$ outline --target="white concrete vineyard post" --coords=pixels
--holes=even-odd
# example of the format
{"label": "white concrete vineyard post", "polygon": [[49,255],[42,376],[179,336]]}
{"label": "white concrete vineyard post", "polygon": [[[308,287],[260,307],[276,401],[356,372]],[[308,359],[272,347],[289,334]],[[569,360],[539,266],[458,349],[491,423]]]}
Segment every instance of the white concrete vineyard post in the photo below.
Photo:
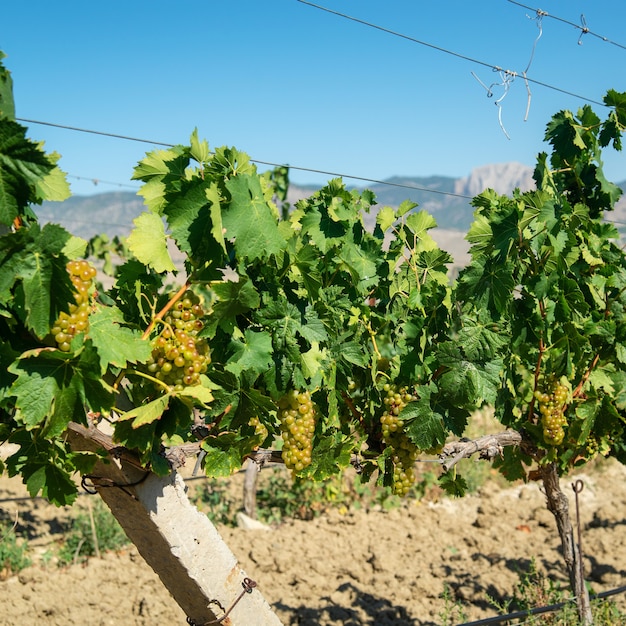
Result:
{"label": "white concrete vineyard post", "polygon": [[[98,462],[92,473],[91,482],[142,556],[157,574],[193,624],[199,625],[218,623],[224,626],[280,626],[281,622],[261,594],[257,587],[244,592],[248,578],[238,565],[235,557],[210,521],[191,504],[186,495],[184,483],[180,475],[173,471],[169,476],[161,477],[139,468],[128,451],[116,449],[108,436],[96,429],[70,424],[68,434],[74,450],[107,450],[108,458]],[[225,619],[219,620],[233,606]]]}

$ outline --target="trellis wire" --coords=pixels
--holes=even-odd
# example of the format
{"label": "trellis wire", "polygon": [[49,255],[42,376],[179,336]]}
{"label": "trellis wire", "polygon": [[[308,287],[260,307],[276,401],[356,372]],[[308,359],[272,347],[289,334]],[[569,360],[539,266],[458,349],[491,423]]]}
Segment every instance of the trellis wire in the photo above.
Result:
{"label": "trellis wire", "polygon": [[[545,606],[533,608],[500,616],[496,616],[475,621],[460,624],[457,626],[486,626],[492,624],[498,624],[509,621],[533,616],[545,613],[558,611],[562,608],[575,602],[574,597],[565,601]],[[617,594],[626,592],[626,586],[622,586],[617,588],[607,591],[592,595],[590,599],[594,600],[603,599]],[[521,622],[523,625],[525,622]]]}

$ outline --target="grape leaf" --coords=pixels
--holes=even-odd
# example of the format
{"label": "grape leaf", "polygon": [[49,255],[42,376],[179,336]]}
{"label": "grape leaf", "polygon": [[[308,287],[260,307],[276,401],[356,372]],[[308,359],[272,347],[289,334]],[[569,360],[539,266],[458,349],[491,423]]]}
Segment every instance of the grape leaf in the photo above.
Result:
{"label": "grape leaf", "polygon": [[99,307],[89,317],[89,335],[100,357],[100,368],[101,374],[105,373],[110,365],[121,368],[126,367],[128,363],[143,363],[151,356],[152,347],[149,341],[142,338],[139,332],[123,326],[124,319],[121,311],[115,307]]}
{"label": "grape leaf", "polygon": [[322,321],[315,310],[311,305],[308,305],[305,310],[303,323],[297,329],[301,336],[311,343],[315,341],[321,342],[328,339],[328,335]]}
{"label": "grape leaf", "polygon": [[463,347],[463,351],[468,359],[484,361],[496,356],[509,340],[508,336],[500,326],[496,326],[492,324],[488,326],[475,317],[463,316],[462,321],[462,325],[458,332],[458,343]]}
{"label": "grape leaf", "polygon": [[412,232],[415,237],[420,241],[416,243],[415,249],[417,252],[433,250],[438,247],[436,243],[427,231],[437,226],[436,220],[427,212],[422,210],[416,213],[411,213],[406,219],[406,225]]}
{"label": "grape leaf", "polygon": [[457,295],[460,299],[474,303],[474,306],[487,308],[497,317],[503,314],[511,301],[515,281],[513,275],[514,270],[513,263],[509,260],[503,261],[488,257],[480,256],[469,266],[460,273]]}
{"label": "grape leaf", "polygon": [[522,480],[527,480],[527,474],[522,461],[527,461],[529,465],[532,461],[527,455],[520,453],[519,449],[513,449],[509,447],[505,447],[502,451],[501,455],[495,458],[493,462],[493,467],[499,469],[501,474],[509,481]]}
{"label": "grape leaf", "polygon": [[260,297],[253,284],[248,278],[240,278],[238,282],[229,281],[213,284],[213,290],[217,298],[213,307],[213,311],[209,323],[206,328],[207,332],[214,328],[214,326],[219,325],[227,332],[233,328],[235,324],[237,316],[259,307],[260,303]]}
{"label": "grape leaf", "polygon": [[437,383],[442,393],[452,403],[459,407],[470,407],[472,403],[482,404],[495,402],[500,381],[501,361],[497,359],[486,361],[473,361],[465,357],[462,351],[452,342],[447,342],[441,346],[438,352],[440,363],[448,368],[440,377]]}
{"label": "grape leaf", "polygon": [[463,477],[457,474],[453,469],[443,474],[439,479],[439,485],[449,496],[456,497],[460,497],[464,496],[468,489],[467,483]]}
{"label": "grape leaf", "polygon": [[163,394],[152,401],[134,408],[126,412],[120,416],[120,421],[125,421],[132,420],[132,428],[137,429],[146,425],[151,424],[161,418],[169,403],[170,399],[170,394]]}
{"label": "grape leaf", "polygon": [[467,241],[472,245],[471,250],[472,254],[476,255],[481,252],[488,250],[491,246],[492,235],[493,235],[490,222],[484,215],[479,214],[475,218],[466,236]]}
{"label": "grape leaf", "polygon": [[212,477],[220,477],[229,476],[241,467],[243,455],[237,444],[246,446],[241,440],[236,433],[223,433],[218,436],[210,436],[202,440],[201,448],[207,452],[204,462],[204,471],[207,476]]}
{"label": "grape leaf", "polygon": [[389,206],[384,206],[378,211],[376,218],[377,223],[384,232],[388,230],[393,224],[397,218],[396,210]]}
{"label": "grape leaf", "polygon": [[221,201],[219,191],[217,184],[213,183],[205,190],[206,199],[210,202],[210,213],[212,229],[211,228],[211,233],[224,252],[226,251],[226,244],[224,238],[224,230],[222,222]]}
{"label": "grape leaf", "polygon": [[[64,246],[70,236],[62,227],[49,223],[41,230],[36,223],[0,239],[0,298],[6,302],[12,299],[14,288],[18,285],[23,296],[24,306],[15,311],[28,327],[33,330],[38,337],[44,337],[61,310],[67,310],[68,305],[74,298],[70,280],[65,268]],[[55,289],[50,288],[54,283]]]}
{"label": "grape leaf", "polygon": [[152,151],[135,167],[132,180],[141,180],[145,183],[137,193],[142,196],[149,209],[154,213],[161,214],[163,208],[167,203],[167,190],[171,191],[177,182],[184,180],[186,169],[189,163],[189,157],[186,150],[181,146],[175,146],[169,149]]}
{"label": "grape leaf", "polygon": [[434,448],[445,443],[446,437],[446,433],[442,416],[432,410],[428,393],[424,393],[418,401],[408,403],[400,413],[399,417],[404,423],[404,428],[410,440],[422,450]]}
{"label": "grape leaf", "polygon": [[19,450],[8,458],[6,463],[9,476],[21,475],[31,497],[36,497],[40,493],[58,507],[72,504],[78,495],[77,484],[73,479],[72,474],[79,468],[88,471],[98,458],[94,455],[90,455],[68,451],[63,444],[46,440],[38,431],[27,431],[20,429],[12,433],[8,441],[19,446]]}
{"label": "grape leaf", "polygon": [[196,400],[200,404],[207,406],[212,402],[214,398],[211,389],[203,384],[197,384],[190,386],[185,386],[182,390],[177,392],[177,396],[182,396]]}
{"label": "grape leaf", "polygon": [[311,464],[298,473],[297,475],[319,481],[323,481],[343,470],[350,465],[351,458],[355,445],[354,441],[348,438],[340,432],[334,432],[326,432],[316,441],[312,451]]}
{"label": "grape leaf", "polygon": [[321,370],[327,359],[327,353],[326,349],[320,349],[318,341],[311,342],[312,347],[309,351],[303,352],[301,356],[302,368],[304,375],[308,378],[319,383],[319,378],[318,374],[321,374]]}
{"label": "grape leaf", "polygon": [[362,288],[367,288],[378,281],[376,264],[372,258],[369,258],[367,252],[357,245],[345,241],[339,252],[338,257],[346,266],[355,284]]}
{"label": "grape leaf", "polygon": [[139,261],[152,268],[159,273],[175,271],[175,266],[168,251],[164,226],[162,219],[155,213],[143,213],[133,221],[135,227],[128,238],[127,243],[130,249]]}
{"label": "grape leaf", "polygon": [[71,235],[63,247],[63,253],[67,258],[72,260],[77,259],[81,257],[86,256],[87,245],[88,245],[87,241],[79,237]]}
{"label": "grape leaf", "polygon": [[271,366],[273,353],[271,337],[267,332],[256,332],[246,328],[242,340],[232,340],[229,348],[234,352],[226,364],[225,368],[238,376],[242,371],[249,370],[258,375]]}
{"label": "grape leaf", "polygon": [[[60,202],[65,200],[71,196],[70,187],[65,174],[58,166],[54,166],[49,172],[36,182],[35,187],[38,197],[50,201]],[[52,164],[56,164],[61,156],[56,153],[48,153],[47,157]]]}
{"label": "grape leaf", "polygon": [[199,260],[210,254],[211,248],[215,248],[215,243],[212,236],[212,225],[210,220],[206,191],[210,181],[198,181],[194,180],[184,184],[178,195],[162,208],[167,220],[170,231],[180,250],[191,256],[197,256]]}
{"label": "grape leaf", "polygon": [[85,422],[85,407],[95,411],[109,410],[113,404],[114,396],[101,377],[95,362],[97,358],[92,347],[86,343],[77,356],[49,348],[37,349],[23,353],[18,361],[11,365],[9,371],[17,376],[9,392],[15,399],[16,419],[29,429],[42,424],[46,436],[52,437],[60,435],[65,429],[69,421]]}
{"label": "grape leaf", "polygon": [[15,120],[15,110],[13,94],[13,83],[11,73],[6,69],[2,63],[2,60],[6,55],[0,50],[0,118],[6,118],[10,120]]}
{"label": "grape leaf", "polygon": [[418,206],[418,204],[409,199],[402,201],[397,211],[397,215],[400,217],[406,214],[411,211]]}
{"label": "grape leaf", "polygon": [[295,280],[301,281],[305,288],[312,296],[317,297],[322,285],[322,278],[318,266],[319,260],[319,253],[312,245],[304,245],[296,254],[291,265]]}
{"label": "grape leaf", "polygon": [[202,164],[208,161],[210,153],[208,142],[205,140],[199,140],[197,127],[195,128],[190,137],[190,156],[199,163]]}
{"label": "grape leaf", "polygon": [[277,254],[285,247],[285,239],[281,236],[276,217],[264,197],[259,178],[244,174],[240,174],[226,181],[226,186],[231,195],[231,202],[226,206],[222,206],[222,225],[225,230],[224,239],[234,239],[238,254],[244,259],[265,259],[272,255]]}
{"label": "grape leaf", "polygon": [[26,138],[26,128],[6,118],[0,118],[0,224],[10,226],[17,217],[23,214],[29,203],[39,203],[44,199],[37,188],[43,178],[53,170],[55,166],[36,143]]}
{"label": "grape leaf", "polygon": [[22,355],[21,359],[10,366],[8,371],[18,376],[10,390],[10,394],[15,397],[16,419],[28,427],[33,427],[44,421],[51,411],[55,395],[61,386],[66,366],[66,357],[62,360],[55,358],[47,358],[31,354]]}

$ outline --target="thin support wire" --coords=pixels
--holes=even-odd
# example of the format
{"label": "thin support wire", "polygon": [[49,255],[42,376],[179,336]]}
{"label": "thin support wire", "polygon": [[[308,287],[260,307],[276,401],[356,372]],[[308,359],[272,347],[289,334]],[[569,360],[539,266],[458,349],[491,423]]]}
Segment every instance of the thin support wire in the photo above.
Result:
{"label": "thin support wire", "polygon": [[[355,175],[305,167],[275,163],[252,158],[250,160],[257,164],[273,167],[287,167],[291,170],[302,171],[347,179],[360,181],[392,187],[408,189],[416,191],[422,191],[442,195],[463,198],[472,200],[471,196],[438,190],[420,186],[396,183]],[[174,147],[174,144],[156,141],[89,129],[70,126],[51,122],[15,117],[16,121],[22,122],[28,124],[34,124],[47,126],[61,129],[90,134],[101,135],[113,138],[169,147]]]}
{"label": "thin support wire", "polygon": [[522,3],[515,0],[508,0],[508,2],[535,12],[541,12],[543,16],[548,17],[573,27],[581,31],[578,42],[579,46],[583,44],[582,39],[584,35],[589,35],[597,38],[606,43],[608,43],[624,50],[626,50],[626,46],[611,40],[608,38],[592,31],[587,26],[585,16],[581,14],[581,25],[563,18],[545,12]]}
{"label": "thin support wire", "polygon": [[[503,69],[498,66],[456,52],[409,36],[347,14],[336,11],[324,6],[316,4],[307,0],[296,0],[296,1],[314,8],[328,13],[363,25],[409,41],[455,57],[470,62],[487,67],[495,71]],[[594,104],[601,106],[607,106],[606,103],[591,99],[529,77],[525,78],[530,82],[544,87],[576,98]],[[518,72],[510,72],[514,75]]]}

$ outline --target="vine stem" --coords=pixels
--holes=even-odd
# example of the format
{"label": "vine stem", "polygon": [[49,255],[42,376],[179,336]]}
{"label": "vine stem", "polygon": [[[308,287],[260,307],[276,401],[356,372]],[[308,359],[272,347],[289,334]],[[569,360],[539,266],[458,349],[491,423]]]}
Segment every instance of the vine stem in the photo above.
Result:
{"label": "vine stem", "polygon": [[170,392],[170,388],[162,381],[146,373],[135,369],[133,373],[148,380],[149,380],[158,386],[160,386],[168,393]]}
{"label": "vine stem", "polygon": [[579,382],[572,394],[573,397],[578,397],[582,391],[583,386],[587,381],[593,370],[596,366],[599,360],[600,356],[599,354],[596,354],[591,364]]}
{"label": "vine stem", "polygon": [[[537,390],[541,367],[542,358],[545,351],[545,346],[543,342],[543,337],[541,337],[539,341],[539,354],[538,356],[534,374],[534,387],[533,392]],[[532,417],[534,408],[535,398],[534,392],[528,408],[528,422],[532,421]]]}
{"label": "vine stem", "polygon": [[[576,388],[573,392],[573,397],[577,397],[582,392],[582,388],[589,378],[589,377],[599,361],[600,355],[596,354],[592,362],[587,370],[579,382]],[[608,301],[604,313],[604,318],[607,319],[610,314]]]}
{"label": "vine stem", "polygon": [[359,423],[361,427],[365,428],[363,417],[359,410],[357,409],[349,395],[346,392],[342,391],[341,394],[344,401],[348,407],[350,411],[354,417]]}
{"label": "vine stem", "polygon": [[154,317],[142,335],[142,339],[147,339],[158,321],[162,320],[167,313],[184,294],[190,286],[190,284],[187,280],[183,285],[170,299],[166,304]]}
{"label": "vine stem", "polygon": [[[148,339],[157,322],[161,321],[166,314],[183,295],[186,292],[190,285],[189,281],[186,281],[182,287],[175,293],[161,310],[155,315],[142,335],[141,339],[144,340]],[[122,370],[118,375],[113,385],[113,389],[117,390],[122,380],[126,374],[126,370]],[[146,377],[154,381],[158,380],[151,377],[147,376]],[[139,374],[139,370],[135,370],[135,373]],[[161,381],[157,381],[162,385]],[[165,388],[169,391],[169,388]]]}
{"label": "vine stem", "polygon": [[374,350],[378,359],[382,358],[382,356],[379,350],[376,339],[376,334],[371,325],[371,322],[368,321],[366,328],[368,331],[370,335],[372,342]]}

